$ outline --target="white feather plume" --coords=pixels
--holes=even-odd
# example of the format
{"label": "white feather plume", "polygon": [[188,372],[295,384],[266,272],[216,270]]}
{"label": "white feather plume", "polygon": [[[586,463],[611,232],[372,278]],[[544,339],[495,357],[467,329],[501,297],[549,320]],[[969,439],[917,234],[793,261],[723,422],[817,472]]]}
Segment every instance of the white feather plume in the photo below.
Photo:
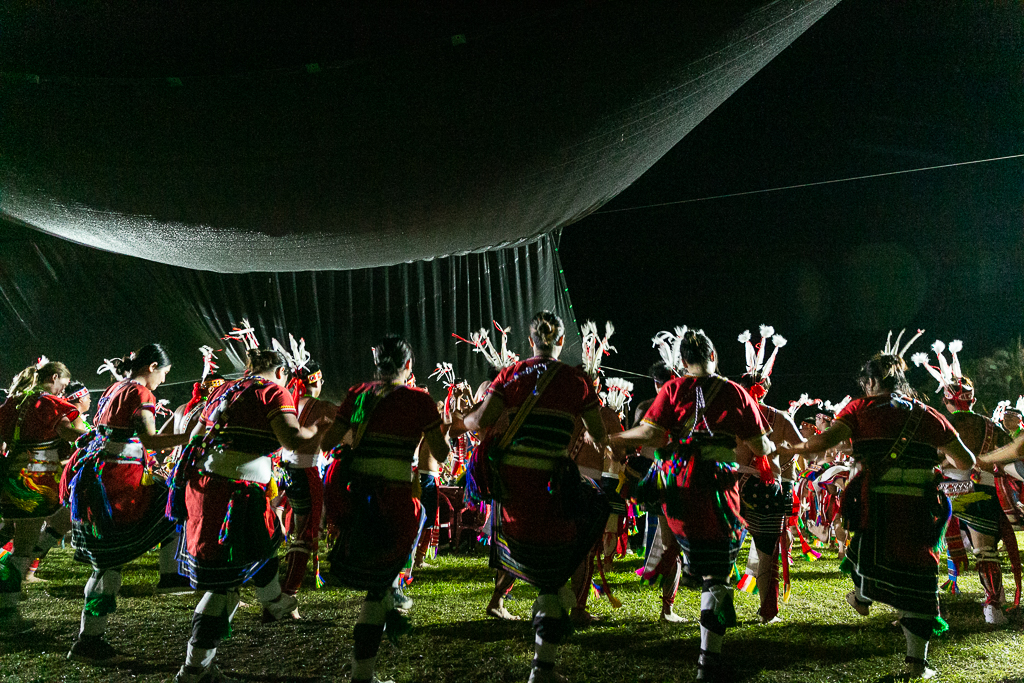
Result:
{"label": "white feather plume", "polygon": [[938,354],[942,353],[946,347],[944,343],[940,340],[936,340],[931,346],[932,350]]}
{"label": "white feather plume", "polygon": [[122,381],[125,377],[115,367],[113,359],[104,359],[104,363],[97,369],[96,374],[100,375],[106,372],[110,373],[116,381]]}
{"label": "white feather plume", "polygon": [[1016,402],[1015,407],[1018,411],[1024,413],[1024,396],[1019,396]]}
{"label": "white feather plume", "polygon": [[44,355],[41,355],[37,360],[35,366],[37,370],[41,369],[45,365],[50,362],[48,358]]}
{"label": "white feather plume", "polygon": [[627,406],[630,402],[632,397],[633,383],[621,378],[609,378],[606,382],[607,391],[600,393],[600,397],[606,406],[614,410],[621,415],[623,415]]}
{"label": "white feather plume", "polygon": [[962,351],[963,343],[961,340],[953,340],[948,344],[948,349],[952,355],[951,370],[952,377],[956,379],[961,379],[962,375],[960,362],[957,354]]}
{"label": "white feather plume", "polygon": [[771,339],[772,339],[773,344],[776,348],[780,348],[785,346],[789,342],[785,338],[778,334],[774,334]]}
{"label": "white feather plume", "polygon": [[743,331],[738,337],[738,341],[741,343],[745,343],[751,341],[751,332],[748,330]]}
{"label": "white feather plume", "polygon": [[923,365],[928,365],[929,357],[926,352],[916,352],[911,356],[911,360],[915,365],[919,367]]}
{"label": "white feather plume", "polygon": [[1006,409],[1010,407],[1012,401],[1004,400],[998,403],[992,415],[992,420],[997,423],[1001,422],[1005,415]]}
{"label": "white feather plume", "polygon": [[214,371],[218,369],[218,365],[214,362],[215,356],[215,351],[211,346],[205,345],[198,348],[203,357],[203,372],[201,381],[205,381],[208,376]]}
{"label": "white feather plume", "polygon": [[300,338],[297,343],[292,334],[289,333],[289,342],[291,350],[291,354],[294,364],[294,370],[299,371],[308,369],[308,363],[312,360],[311,355],[306,349],[304,338]]}
{"label": "white feather plume", "polygon": [[282,355],[289,370],[294,370],[295,366],[295,361],[291,354],[276,338],[272,338],[272,349]]}

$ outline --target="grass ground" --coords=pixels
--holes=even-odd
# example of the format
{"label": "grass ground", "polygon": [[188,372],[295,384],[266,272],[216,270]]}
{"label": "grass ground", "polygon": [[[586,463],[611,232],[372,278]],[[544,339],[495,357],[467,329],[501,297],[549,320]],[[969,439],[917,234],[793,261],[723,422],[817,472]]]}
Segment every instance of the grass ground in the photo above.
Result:
{"label": "grass ground", "polygon": [[[111,619],[108,634],[111,644],[135,660],[111,670],[67,662],[64,657],[76,634],[87,568],[72,561],[70,548],[53,551],[38,574],[47,582],[27,585],[23,613],[37,623],[34,631],[0,643],[0,683],[48,683],[60,681],[153,682],[170,680],[183,659],[195,596],[153,596],[157,576],[156,553],[150,553],[127,568],[117,612]],[[832,553],[815,562],[798,561],[793,569],[793,597],[783,611],[784,623],[765,626],[756,625],[757,597],[739,592],[735,598],[741,626],[727,633],[725,651],[734,664],[733,681],[748,683],[879,681],[899,669],[904,650],[904,636],[889,624],[896,616],[884,606],[860,619],[844,602],[851,585]],[[533,643],[529,620],[534,591],[528,586],[516,585],[506,606],[523,621],[499,622],[482,615],[493,584],[484,555],[439,556],[434,569],[420,570],[408,593],[416,601],[411,615],[417,629],[396,648],[385,641],[379,659],[379,673],[400,683],[521,682],[527,679]],[[614,611],[606,600],[591,599],[592,611],[606,618],[600,625],[576,632],[560,652],[560,670],[573,682],[693,681],[699,644],[697,591],[681,589],[675,611],[692,622],[678,625],[659,624],[660,591],[640,584],[633,571],[641,561],[632,557],[616,561],[611,580],[624,606]],[[242,600],[251,603],[236,615],[233,635],[218,652],[220,666],[244,681],[342,681],[341,668],[348,661],[352,627],[362,596],[348,590],[311,588],[300,594],[302,622],[263,626],[251,590],[243,589]],[[1013,614],[1009,627],[995,632],[982,621],[977,576],[963,577],[964,594],[942,600],[950,631],[934,641],[929,655],[943,682],[1024,682],[1024,618]]]}

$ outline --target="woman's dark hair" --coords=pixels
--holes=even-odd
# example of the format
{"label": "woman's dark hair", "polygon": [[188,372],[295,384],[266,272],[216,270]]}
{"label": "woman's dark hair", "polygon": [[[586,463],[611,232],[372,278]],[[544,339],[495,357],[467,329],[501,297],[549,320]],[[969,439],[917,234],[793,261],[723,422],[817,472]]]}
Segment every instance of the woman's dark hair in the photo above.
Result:
{"label": "woman's dark hair", "polygon": [[914,397],[914,393],[907,380],[905,373],[907,366],[903,358],[893,354],[876,354],[863,365],[858,376],[858,381],[863,388],[867,381],[873,379],[879,382],[881,387],[886,391],[895,392]]}
{"label": "woman's dark hair", "polygon": [[560,317],[551,311],[545,310],[536,314],[530,323],[529,332],[535,351],[549,352],[553,349],[557,342],[564,334],[564,324]]}
{"label": "woman's dark hair", "polygon": [[[88,390],[82,382],[76,381],[71,381],[65,389],[63,395],[65,400],[77,402],[88,396]],[[76,398],[72,398],[77,394],[81,393],[82,394]]]}
{"label": "woman's dark hair", "polygon": [[120,359],[115,359],[112,363],[119,374],[126,377],[132,377],[156,362],[158,369],[171,365],[171,361],[164,347],[156,342],[144,346],[135,352]]}
{"label": "woman's dark hair", "polygon": [[383,380],[390,380],[396,378],[400,373],[403,366],[410,361],[414,361],[414,356],[411,345],[404,339],[397,335],[388,335],[372,348],[377,378]]}
{"label": "woman's dark hair", "polygon": [[680,343],[680,360],[690,365],[696,365],[707,366],[715,353],[715,348],[712,342],[702,330],[687,329]]}
{"label": "woman's dark hair", "polygon": [[247,353],[247,357],[246,374],[259,374],[286,366],[286,361],[284,356],[277,351],[272,349],[250,349]]}
{"label": "woman's dark hair", "polygon": [[759,372],[754,373],[746,373],[741,376],[737,383],[739,384],[749,391],[753,386],[759,384],[767,394],[771,387],[770,377],[764,376]]}
{"label": "woman's dark hair", "polygon": [[663,384],[676,377],[676,376],[669,366],[662,360],[658,360],[649,368],[649,375],[654,382],[658,384]]}

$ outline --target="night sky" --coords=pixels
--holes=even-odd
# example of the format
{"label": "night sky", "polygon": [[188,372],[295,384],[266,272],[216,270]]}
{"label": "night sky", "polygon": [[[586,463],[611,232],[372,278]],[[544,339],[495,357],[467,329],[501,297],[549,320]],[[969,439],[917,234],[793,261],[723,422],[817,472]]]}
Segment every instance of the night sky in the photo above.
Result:
{"label": "night sky", "polygon": [[[743,372],[743,351],[735,336],[764,322],[790,341],[780,352],[768,402],[783,408],[801,393],[835,401],[856,390],[853,378],[859,365],[882,346],[889,328],[927,329],[914,350],[925,350],[935,338],[964,340],[964,359],[987,353],[1021,335],[1024,306],[1022,208],[1024,204],[1024,159],[639,210],[620,210],[668,202],[1024,153],[1024,5],[1016,2],[893,2],[885,0],[845,0],[731,97],[631,187],[593,215],[564,230],[560,251],[578,320],[614,321],[618,353],[605,363],[641,373],[657,358],[649,340],[656,331],[683,324],[705,329],[719,349],[722,372],[733,377]],[[911,378],[930,392],[934,382],[917,368]],[[641,379],[638,399],[654,391]]]}

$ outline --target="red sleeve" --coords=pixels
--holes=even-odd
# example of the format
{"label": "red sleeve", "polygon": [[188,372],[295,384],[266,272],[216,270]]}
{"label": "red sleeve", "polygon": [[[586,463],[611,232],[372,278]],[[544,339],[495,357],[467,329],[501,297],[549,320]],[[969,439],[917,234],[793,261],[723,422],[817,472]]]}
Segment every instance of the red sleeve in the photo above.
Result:
{"label": "red sleeve", "polygon": [[416,398],[416,412],[418,416],[418,422],[421,426],[421,431],[425,432],[439,425],[442,419],[438,411],[435,403],[427,392],[417,389],[413,389],[418,395]]}
{"label": "red sleeve", "polygon": [[641,421],[671,432],[677,425],[677,417],[675,409],[675,397],[679,390],[682,380],[681,378],[675,378],[666,383],[658,393]]}
{"label": "red sleeve", "polygon": [[281,414],[296,414],[294,403],[290,394],[282,387],[276,384],[270,384],[262,389],[262,401],[266,407],[266,418],[268,423],[277,416]]}
{"label": "red sleeve", "polygon": [[513,365],[508,367],[503,368],[492,382],[485,393],[488,394],[493,394],[505,402],[505,385],[511,377]]}
{"label": "red sleeve", "polygon": [[723,393],[731,390],[736,406],[735,411],[729,411],[731,424],[726,426],[727,430],[730,426],[733,434],[741,440],[745,440],[758,437],[768,433],[770,429],[757,403],[747,391],[735,383],[729,382],[728,386],[723,388]]}
{"label": "red sleeve", "polygon": [[865,398],[858,398],[849,402],[846,407],[837,414],[835,419],[841,421],[849,427],[853,435],[858,434],[858,420],[857,413],[865,405]]}
{"label": "red sleeve", "polygon": [[929,444],[937,448],[946,446],[960,436],[949,420],[932,407],[926,406],[927,415],[923,419],[914,440]]}
{"label": "red sleeve", "polygon": [[74,406],[62,398],[54,396],[55,408],[57,416],[54,422],[54,429],[63,417],[67,417],[70,422],[74,422],[80,415],[80,411]]}
{"label": "red sleeve", "polygon": [[140,384],[133,384],[132,386],[135,390],[139,403],[132,415],[136,417],[143,411],[149,411],[155,415],[157,402],[156,398],[152,391]]}

